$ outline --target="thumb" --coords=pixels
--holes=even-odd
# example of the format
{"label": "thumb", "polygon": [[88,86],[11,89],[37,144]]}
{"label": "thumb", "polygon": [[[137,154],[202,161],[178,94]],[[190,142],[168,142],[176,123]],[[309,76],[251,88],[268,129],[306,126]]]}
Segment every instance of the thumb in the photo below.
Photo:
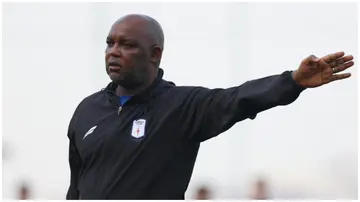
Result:
{"label": "thumb", "polygon": [[320,62],[320,58],[319,58],[314,55],[311,55],[307,57],[306,60],[307,64],[308,64],[312,65]]}

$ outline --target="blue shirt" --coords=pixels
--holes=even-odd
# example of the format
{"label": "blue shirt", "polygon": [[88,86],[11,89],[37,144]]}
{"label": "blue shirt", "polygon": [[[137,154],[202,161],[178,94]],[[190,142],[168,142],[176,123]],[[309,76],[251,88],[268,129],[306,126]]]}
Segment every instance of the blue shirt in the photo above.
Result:
{"label": "blue shirt", "polygon": [[132,96],[121,96],[119,99],[120,106],[123,106],[127,101],[131,99]]}

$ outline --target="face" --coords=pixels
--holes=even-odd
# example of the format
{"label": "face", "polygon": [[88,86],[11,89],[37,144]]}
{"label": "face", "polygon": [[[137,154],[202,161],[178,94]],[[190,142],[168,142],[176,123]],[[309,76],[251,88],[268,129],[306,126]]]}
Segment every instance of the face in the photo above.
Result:
{"label": "face", "polygon": [[143,29],[144,25],[133,20],[123,20],[113,25],[106,40],[107,44],[105,54],[106,70],[111,80],[115,81],[119,85],[128,89],[134,89],[140,86],[148,79],[149,71],[151,64],[151,45]]}

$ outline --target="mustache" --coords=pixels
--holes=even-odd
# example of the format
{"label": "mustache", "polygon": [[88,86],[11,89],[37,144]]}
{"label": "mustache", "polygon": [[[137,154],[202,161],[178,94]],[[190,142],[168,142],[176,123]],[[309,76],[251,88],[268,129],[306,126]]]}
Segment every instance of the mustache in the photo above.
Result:
{"label": "mustache", "polygon": [[107,66],[109,67],[110,66],[115,66],[122,67],[122,66],[121,62],[117,61],[111,60],[107,62]]}

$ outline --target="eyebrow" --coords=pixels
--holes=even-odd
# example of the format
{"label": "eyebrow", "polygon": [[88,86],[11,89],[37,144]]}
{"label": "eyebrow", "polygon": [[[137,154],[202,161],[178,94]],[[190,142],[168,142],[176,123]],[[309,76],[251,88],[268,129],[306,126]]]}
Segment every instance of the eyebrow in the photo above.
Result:
{"label": "eyebrow", "polygon": [[114,38],[117,39],[115,38],[120,38],[121,41],[138,41],[134,38],[122,35],[116,35],[118,36],[114,35],[108,35],[106,38],[106,40],[114,40]]}
{"label": "eyebrow", "polygon": [[123,44],[131,44],[135,46],[141,46],[141,42],[135,38],[131,38],[126,36],[121,36],[121,39],[118,34],[118,36],[114,35],[110,35],[106,37],[106,44],[111,43],[118,43],[122,45]]}

